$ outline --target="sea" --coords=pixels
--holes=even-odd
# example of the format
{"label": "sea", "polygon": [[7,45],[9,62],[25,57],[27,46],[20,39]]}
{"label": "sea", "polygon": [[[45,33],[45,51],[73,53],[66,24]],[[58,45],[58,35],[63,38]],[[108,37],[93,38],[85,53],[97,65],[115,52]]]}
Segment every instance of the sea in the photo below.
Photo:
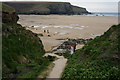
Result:
{"label": "sea", "polygon": [[[110,12],[112,13],[108,12],[110,13],[106,12],[90,12],[94,15],[98,15],[99,17],[99,15],[104,16],[118,16],[118,13],[114,13]],[[120,17],[120,12],[119,15]]]}

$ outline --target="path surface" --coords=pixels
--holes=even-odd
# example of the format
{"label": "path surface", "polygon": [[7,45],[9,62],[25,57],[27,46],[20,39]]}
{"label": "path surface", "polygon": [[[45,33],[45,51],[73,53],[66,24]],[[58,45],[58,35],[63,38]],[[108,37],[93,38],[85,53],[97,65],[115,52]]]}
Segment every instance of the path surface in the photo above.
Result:
{"label": "path surface", "polygon": [[60,58],[58,59],[53,62],[55,65],[50,73],[47,78],[60,78],[61,77],[61,73],[62,73],[65,67],[67,60],[67,59],[62,56],[59,56],[53,53],[46,53],[45,56],[51,55],[52,56],[57,56],[55,57]]}

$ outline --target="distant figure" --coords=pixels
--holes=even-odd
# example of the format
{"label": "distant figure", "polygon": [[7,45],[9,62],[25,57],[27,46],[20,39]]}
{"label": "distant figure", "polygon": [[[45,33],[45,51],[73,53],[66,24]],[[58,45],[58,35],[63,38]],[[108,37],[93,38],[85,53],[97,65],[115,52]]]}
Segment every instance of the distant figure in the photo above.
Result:
{"label": "distant figure", "polygon": [[98,16],[97,14],[96,16]]}
{"label": "distant figure", "polygon": [[71,47],[70,54],[73,54],[75,50],[73,49],[75,49],[73,45],[72,46],[71,44],[70,49]]}
{"label": "distant figure", "polygon": [[47,33],[49,33],[49,30],[47,30]]}
{"label": "distant figure", "polygon": [[69,40],[71,39],[67,38],[68,41],[71,41]]}
{"label": "distant figure", "polygon": [[34,26],[30,26],[33,28],[34,28]]}
{"label": "distant figure", "polygon": [[44,30],[44,33],[46,33],[46,30]]}

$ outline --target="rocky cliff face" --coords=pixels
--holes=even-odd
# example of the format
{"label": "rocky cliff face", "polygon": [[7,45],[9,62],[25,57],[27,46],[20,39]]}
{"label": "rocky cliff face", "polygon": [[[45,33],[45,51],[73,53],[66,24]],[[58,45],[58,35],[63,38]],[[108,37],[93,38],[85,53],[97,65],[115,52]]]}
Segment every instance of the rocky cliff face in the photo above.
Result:
{"label": "rocky cliff face", "polygon": [[2,17],[2,21],[5,23],[17,23],[17,22],[19,18],[16,13],[14,9],[11,7],[7,5],[3,4]]}
{"label": "rocky cliff face", "polygon": [[87,8],[84,8],[76,6],[72,6],[73,12],[73,14],[79,14],[77,15],[82,14],[91,14],[85,9]]}
{"label": "rocky cliff face", "polygon": [[34,2],[30,3],[31,2],[27,3],[21,3],[23,2],[18,3],[14,3],[16,2],[12,3],[8,2],[10,3],[5,3],[8,5],[14,7],[19,14],[66,14],[70,15],[79,14],[89,14],[89,13],[85,8],[74,6],[67,2],[42,2],[36,3],[37,2],[32,3]]}
{"label": "rocky cliff face", "polygon": [[48,8],[50,9],[50,14],[73,14],[72,7],[70,3],[53,3],[49,5],[48,4]]}
{"label": "rocky cliff face", "polygon": [[19,24],[17,24],[18,19],[19,19],[14,9],[4,4],[2,6],[3,11],[2,12],[3,16],[2,17],[3,22],[2,20],[2,70],[3,70],[2,74],[3,78],[17,78],[19,74],[23,71],[28,69],[30,67],[27,65],[32,64],[37,64],[36,66],[32,66],[33,69],[34,67],[44,65],[41,63],[45,63],[42,61],[46,61],[46,59],[43,60],[42,56],[43,56],[45,52],[43,48],[43,46],[41,40],[36,36],[38,35],[31,32],[32,31],[27,30]]}

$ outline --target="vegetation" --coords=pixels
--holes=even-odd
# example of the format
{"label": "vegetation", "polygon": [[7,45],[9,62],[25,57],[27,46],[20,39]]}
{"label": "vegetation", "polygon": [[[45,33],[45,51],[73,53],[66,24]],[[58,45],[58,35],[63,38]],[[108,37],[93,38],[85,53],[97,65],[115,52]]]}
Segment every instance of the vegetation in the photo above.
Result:
{"label": "vegetation", "polygon": [[81,79],[79,80],[90,79],[105,79],[109,80],[110,79],[119,80],[120,78],[119,73],[120,75],[120,63],[119,65],[120,57],[120,39],[120,25],[114,25],[106,32],[102,36],[98,37],[97,37],[93,40],[89,42],[81,49],[76,51],[71,57],[68,62],[68,64],[65,69],[62,75],[62,79],[65,80],[71,79],[72,80]]}
{"label": "vegetation", "polygon": [[57,59],[57,57],[48,55],[47,57],[49,61],[53,61]]}
{"label": "vegetation", "polygon": [[[23,78],[32,78],[32,80],[36,79],[41,73],[48,69],[51,64],[52,60],[53,62],[54,60],[52,57],[50,61],[48,57],[44,57],[46,58],[42,58],[42,59],[38,61],[43,64],[39,64],[38,62],[27,64],[26,67],[30,68],[29,71],[26,72],[22,74],[17,76],[17,78],[20,78],[18,79]],[[47,76],[48,75],[44,76],[43,77],[43,78]]]}
{"label": "vegetation", "polygon": [[60,39],[55,39],[58,40],[67,40],[63,38],[58,38]]}
{"label": "vegetation", "polygon": [[3,14],[2,19],[3,20],[2,27],[2,72],[3,70],[2,75],[3,80],[5,78],[37,78],[37,77],[43,70],[47,69],[48,65],[55,59],[53,58],[50,59],[42,56],[45,54],[45,51],[42,43],[37,34],[36,34],[31,31],[27,30],[19,24],[17,24],[18,17],[16,13],[13,9],[13,13],[11,10],[12,8],[8,6],[3,4],[3,9],[7,9],[2,11]]}
{"label": "vegetation", "polygon": [[66,52],[67,53],[54,53],[60,56],[63,56],[68,59],[71,57],[71,54]]}
{"label": "vegetation", "polygon": [[3,4],[5,6],[2,6],[2,3],[1,5],[3,13],[4,12],[9,12],[10,13],[15,11],[15,9],[5,4]]}
{"label": "vegetation", "polygon": [[45,35],[41,34],[37,34],[37,35],[42,37],[43,36]]}

